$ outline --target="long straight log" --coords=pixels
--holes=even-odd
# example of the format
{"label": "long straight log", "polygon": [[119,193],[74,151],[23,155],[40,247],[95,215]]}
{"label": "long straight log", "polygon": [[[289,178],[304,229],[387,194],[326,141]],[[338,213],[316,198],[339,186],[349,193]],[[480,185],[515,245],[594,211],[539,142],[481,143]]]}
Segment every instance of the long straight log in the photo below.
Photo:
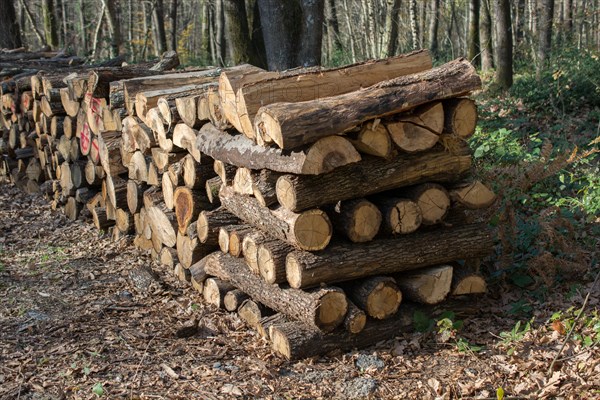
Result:
{"label": "long straight log", "polygon": [[338,136],[327,137],[300,151],[289,152],[257,145],[251,140],[242,135],[230,135],[217,129],[211,124],[205,124],[197,134],[196,147],[201,153],[206,154],[217,160],[239,167],[244,167],[252,169],[270,169],[275,171],[299,174],[322,174],[333,170],[344,165],[360,161],[360,155],[348,140]]}
{"label": "long straight log", "polygon": [[298,211],[353,198],[362,197],[385,191],[428,181],[446,182],[458,180],[471,169],[471,158],[468,146],[463,145],[454,153],[450,153],[441,147],[424,154],[416,155],[409,155],[388,160],[380,158],[370,158],[358,163],[346,166],[324,175],[318,176],[305,176],[285,175],[279,178],[277,185],[277,197],[280,204],[293,211]]}
{"label": "long straight log", "polygon": [[419,233],[388,239],[383,239],[360,245],[340,244],[332,245],[327,249],[318,253],[295,251],[289,254],[286,261],[286,273],[289,284],[296,289],[356,279],[376,274],[380,275],[412,270],[423,267],[451,262],[460,259],[478,258],[487,255],[494,246],[490,229],[486,224],[473,224],[448,228],[441,228],[434,231]]}
{"label": "long straight log", "polygon": [[328,245],[332,235],[332,225],[325,212],[317,209],[309,210],[299,214],[291,212],[283,207],[279,207],[272,210],[261,206],[256,199],[235,193],[231,187],[222,187],[220,194],[221,204],[231,212],[247,223],[254,226],[279,239],[283,240],[300,249],[312,251],[322,250]]}
{"label": "long straight log", "polygon": [[312,327],[326,332],[331,331],[343,322],[347,309],[346,295],[339,288],[321,288],[309,291],[290,289],[285,289],[265,283],[261,278],[251,273],[242,260],[218,252],[210,255],[206,263],[206,271],[211,274],[229,282],[246,293],[255,300],[275,310],[285,314]]}
{"label": "long straight log", "polygon": [[255,120],[255,128],[263,138],[274,141],[280,148],[291,149],[313,142],[321,138],[345,132],[368,120],[407,111],[424,103],[464,95],[481,87],[481,81],[474,67],[466,59],[459,59],[430,70],[397,78],[341,95],[298,103],[282,102],[260,107]]}

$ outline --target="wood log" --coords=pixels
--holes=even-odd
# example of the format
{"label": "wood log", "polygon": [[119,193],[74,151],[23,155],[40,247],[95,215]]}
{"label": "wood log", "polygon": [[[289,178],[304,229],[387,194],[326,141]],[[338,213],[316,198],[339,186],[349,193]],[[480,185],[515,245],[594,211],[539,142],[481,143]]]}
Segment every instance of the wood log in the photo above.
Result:
{"label": "wood log", "polygon": [[182,159],[182,170],[183,184],[190,189],[197,189],[205,187],[206,181],[216,176],[214,170],[213,163],[205,164],[201,164],[195,161],[195,159],[189,154]]}
{"label": "wood log", "polygon": [[236,99],[237,113],[242,129],[237,128],[247,135],[252,134],[252,123],[260,107],[269,104],[281,102],[298,102],[316,100],[349,92],[373,85],[379,82],[429,69],[432,65],[431,57],[426,50],[409,54],[376,61],[369,61],[339,68],[327,69],[316,68],[307,70],[300,69],[276,75],[268,79],[263,79],[257,82],[244,82],[236,92]]}
{"label": "wood log", "polygon": [[255,144],[249,139],[242,135],[230,135],[217,129],[211,124],[205,124],[198,133],[196,144],[197,148],[201,153],[206,154],[217,160],[239,167],[244,167],[252,169],[270,169],[275,171],[300,174],[309,174],[316,175],[326,173],[344,165],[357,162],[361,159],[359,154],[348,140],[338,136],[325,137],[308,147],[294,152],[288,152],[273,148],[267,148]]}
{"label": "wood log", "polygon": [[230,232],[240,229],[248,229],[250,226],[242,224],[243,225],[232,225],[221,227],[219,230],[218,238],[218,242],[220,250],[224,253],[229,253],[230,241]]}
{"label": "wood log", "polygon": [[118,208],[115,215],[115,220],[116,226],[121,233],[126,234],[132,233],[134,226],[133,215],[124,209]]}
{"label": "wood log", "polygon": [[142,199],[143,193],[148,187],[142,183],[132,180],[127,181],[127,205],[130,212],[132,214],[138,213],[142,205]]}
{"label": "wood log", "polygon": [[481,87],[481,81],[472,65],[466,59],[459,59],[430,70],[393,79],[365,88],[337,96],[297,103],[282,102],[261,107],[257,113],[254,126],[261,136],[269,138],[281,148],[292,149],[313,142],[322,138],[344,132],[368,120],[406,111],[429,102],[464,95]]}
{"label": "wood log", "polygon": [[295,251],[288,255],[286,263],[286,273],[289,284],[295,288],[304,288],[326,283],[341,282],[377,274],[386,274],[417,269],[423,267],[451,262],[458,259],[475,258],[488,254],[493,247],[490,229],[484,224],[470,224],[470,225],[442,228],[430,232],[416,233],[388,239],[383,239],[359,245],[341,244],[332,245],[327,249],[318,253]]}
{"label": "wood log", "polygon": [[219,245],[218,238],[220,228],[226,226],[240,224],[241,222],[239,218],[225,209],[221,207],[211,211],[202,211],[198,217],[196,224],[198,238],[200,242],[206,244],[206,245],[215,247]]}
{"label": "wood log", "polygon": [[229,254],[235,257],[243,257],[243,241],[245,237],[251,234],[255,231],[252,227],[246,226],[245,228],[241,228],[235,229],[229,231]]}
{"label": "wood log", "polygon": [[141,151],[137,151],[133,153],[131,158],[128,164],[128,175],[129,179],[135,180],[141,182],[147,182],[148,178],[148,165],[149,159],[146,158]]}
{"label": "wood log", "polygon": [[127,172],[127,168],[123,165],[123,161],[120,148],[121,145],[119,136],[112,134],[103,134],[98,135],[98,142],[100,162],[105,171],[107,176],[115,176]]}
{"label": "wood log", "polygon": [[315,251],[324,249],[328,245],[332,235],[332,225],[325,212],[317,209],[309,210],[298,214],[281,207],[276,208],[272,210],[261,206],[256,199],[236,194],[231,187],[222,187],[220,194],[221,204],[239,218],[247,223],[260,229],[303,250]]}
{"label": "wood log", "polygon": [[237,170],[236,166],[231,165],[219,160],[215,160],[213,166],[214,172],[221,178],[222,185],[231,186]]}
{"label": "wood log", "polygon": [[160,148],[152,148],[151,150],[152,158],[153,162],[158,170],[162,172],[166,171],[169,165],[176,163],[186,156],[184,152],[174,153],[168,153]]}
{"label": "wood log", "polygon": [[256,275],[260,275],[260,271],[258,263],[258,250],[260,245],[268,241],[275,240],[270,237],[265,233],[261,231],[255,230],[253,232],[245,236],[242,242],[242,250],[245,260],[250,271]]}
{"label": "wood log", "polygon": [[283,324],[287,323],[291,321],[285,314],[275,313],[276,314],[266,316],[260,319],[257,326],[253,328],[256,329],[260,336],[265,339],[270,340],[269,331],[271,326]]}
{"label": "wood log", "polygon": [[159,172],[155,164],[151,162],[148,166],[148,182],[147,180],[148,185],[156,186],[156,187],[161,185],[162,181],[162,172]]}
{"label": "wood log", "polygon": [[192,222],[197,220],[201,212],[206,210],[210,210],[212,206],[203,194],[198,192],[194,192],[187,187],[179,187],[175,190],[174,197],[174,206],[179,232],[183,234],[187,231],[188,227]]}
{"label": "wood log", "polygon": [[254,299],[271,308],[287,315],[310,326],[327,332],[332,330],[343,322],[347,309],[346,296],[339,288],[321,288],[309,291],[304,291],[292,289],[283,289],[273,285],[266,284],[261,278],[254,275],[249,271],[242,260],[218,252],[210,255],[205,267],[207,272],[231,283],[239,289],[245,292]]}
{"label": "wood log", "polygon": [[470,137],[474,134],[477,123],[478,116],[477,111],[477,106],[473,100],[465,98],[454,98],[443,101],[443,105],[445,114],[444,132],[455,135],[461,138],[466,139]]}
{"label": "wood log", "polygon": [[375,196],[372,200],[380,209],[382,217],[382,232],[389,234],[406,234],[414,232],[421,226],[422,220],[421,210],[416,202],[409,199],[394,197]]}
{"label": "wood log", "polygon": [[166,87],[164,88],[140,92],[135,95],[135,111],[137,116],[144,121],[148,110],[157,106],[159,98],[163,98],[167,100],[174,100],[178,97],[185,97],[199,95],[206,92],[212,88],[216,88],[218,84],[210,82],[212,83],[190,84]]}
{"label": "wood log", "polygon": [[430,267],[395,275],[398,286],[401,290],[406,299],[414,302],[432,305],[442,302],[450,292],[453,272],[453,267],[449,265],[442,265],[440,266]]}
{"label": "wood log", "polygon": [[492,205],[496,201],[496,196],[486,185],[479,181],[477,180],[470,183],[453,187],[450,193],[452,200],[470,209],[477,209],[486,208]]}
{"label": "wood log", "polygon": [[280,204],[293,211],[297,211],[359,197],[363,197],[385,191],[428,181],[446,182],[455,181],[470,170],[471,160],[468,147],[462,146],[458,153],[448,153],[442,148],[422,154],[396,158],[389,160],[378,158],[369,159],[359,163],[343,167],[323,176],[301,176],[285,175],[279,178],[277,184],[277,197]]}
{"label": "wood log", "polygon": [[106,208],[102,207],[94,207],[91,211],[94,224],[97,229],[102,230],[106,230],[111,226],[115,225],[115,221],[108,219]]}
{"label": "wood log", "polygon": [[379,232],[382,220],[382,214],[378,208],[371,202],[363,198],[339,202],[334,206],[326,209],[335,229],[353,242],[358,243],[371,241]]}
{"label": "wood log", "polygon": [[174,273],[177,278],[182,282],[185,282],[190,283],[191,281],[191,275],[190,271],[182,266],[182,265],[178,263],[175,267],[174,269]]}
{"label": "wood log", "polygon": [[348,311],[345,318],[343,325],[347,332],[354,334],[361,332],[364,328],[367,322],[367,316],[365,312],[358,307],[348,298]]}
{"label": "wood log", "polygon": [[163,247],[159,255],[159,258],[161,265],[165,266],[171,269],[175,267],[175,265],[179,262],[177,257],[177,253],[175,249],[167,247]]}
{"label": "wood log", "polygon": [[455,265],[453,270],[450,294],[453,296],[460,296],[486,293],[487,289],[487,285],[485,280],[482,275],[469,269],[465,266]]}
{"label": "wood log", "polygon": [[152,228],[152,234],[157,236],[161,243],[168,247],[175,247],[177,240],[177,223],[175,213],[167,209],[163,202],[147,208],[148,217],[150,221],[149,222]]}
{"label": "wood log", "polygon": [[413,153],[427,150],[433,147],[439,140],[439,136],[442,132],[444,124],[444,110],[441,102],[432,102],[416,108],[408,115],[403,115],[396,117],[394,121],[387,122],[386,126],[394,143],[402,150],[409,153]]}
{"label": "wood log", "polygon": [[230,291],[234,290],[236,288],[228,282],[215,278],[207,278],[204,283],[204,291],[203,293],[205,301],[209,304],[213,305],[218,308],[225,308],[224,301],[226,294]]}
{"label": "wood log", "polygon": [[360,308],[366,312],[366,314],[375,319],[385,319],[390,317],[396,313],[402,300],[402,293],[393,278],[385,276],[372,276],[356,282],[351,282],[344,285],[344,289],[348,297]]}
{"label": "wood log", "polygon": [[94,197],[95,197],[98,192],[89,188],[85,187],[84,188],[80,188],[76,190],[75,195],[75,200],[79,203],[86,204]]}
{"label": "wood log", "polygon": [[217,176],[207,180],[205,184],[205,188],[208,201],[216,208],[220,206],[220,200],[218,194],[222,185],[222,182],[220,177]]}
{"label": "wood log", "polygon": [[173,130],[173,134],[172,139],[173,145],[186,150],[198,163],[202,163],[202,152],[198,148],[196,144],[197,136],[197,131],[191,128],[185,124],[177,124]]}
{"label": "wood log", "polygon": [[175,103],[180,117],[183,122],[190,127],[196,129],[201,126],[201,121],[198,119],[197,106],[198,99],[201,95],[196,95],[194,96],[184,97],[180,97],[175,99]]}
{"label": "wood log", "polygon": [[173,210],[175,206],[174,196],[174,192],[176,187],[173,183],[168,173],[164,173],[161,178],[161,185],[163,196],[164,201],[166,206],[169,210]]}
{"label": "wood log", "polygon": [[333,351],[346,351],[356,348],[365,348],[384,340],[388,340],[404,332],[408,332],[412,329],[413,315],[412,309],[403,307],[395,317],[384,320],[369,320],[361,332],[355,334],[342,330],[338,330],[332,333],[324,334],[315,329],[295,321],[271,326],[269,334],[273,350],[287,359],[296,360],[326,354]]}
{"label": "wood log", "polygon": [[275,312],[271,309],[251,299],[246,299],[248,300],[243,301],[238,310],[238,314],[241,320],[245,322],[248,326],[254,329],[258,330],[261,320],[267,317],[274,315]]}
{"label": "wood log", "polygon": [[209,246],[202,243],[200,243],[197,237],[190,237],[178,232],[176,245],[178,257],[181,264],[186,268],[188,268],[209,254],[217,248]]}
{"label": "wood log", "polygon": [[238,289],[234,289],[227,292],[225,296],[223,301],[224,307],[227,311],[233,312],[237,311],[243,302],[250,297],[242,291]]}
{"label": "wood log", "polygon": [[106,176],[104,181],[105,183],[107,197],[109,201],[106,202],[109,203],[115,208],[123,208],[127,207],[127,180],[121,178],[117,176],[113,177],[109,176]]}
{"label": "wood log", "polygon": [[157,103],[157,107],[162,118],[164,120],[168,130],[177,123],[181,121],[179,114],[175,105],[175,99],[168,97],[160,97]]}
{"label": "wood log", "polygon": [[191,276],[191,281],[192,285],[199,293],[203,293],[204,282],[208,278],[208,274],[205,271],[205,260],[203,259],[191,265],[189,269]]}
{"label": "wood log", "polygon": [[350,141],[359,152],[379,157],[390,158],[393,153],[393,145],[388,130],[384,124],[382,124],[380,118],[366,123],[356,132],[348,132],[347,136]]}
{"label": "wood log", "polygon": [[[77,202],[75,198],[73,197],[69,197],[66,204],[65,205],[64,212],[66,217],[71,220],[74,221],[78,219],[81,209],[81,204]],[[100,229],[102,228],[97,228]]]}
{"label": "wood log", "polygon": [[[240,132],[246,133],[241,121],[243,113],[238,113],[236,94],[240,87],[246,84],[268,77],[278,76],[279,72],[268,72],[251,65],[241,65],[237,68],[232,70],[223,71],[219,78],[218,95],[224,117]],[[244,121],[246,125],[250,124],[250,132],[249,139],[254,137],[251,125],[252,120],[245,116]]]}
{"label": "wood log", "polygon": [[258,269],[260,274],[265,281],[270,284],[278,284],[286,282],[286,256],[295,249],[292,246],[282,241],[276,240],[272,240],[270,241],[265,241],[259,245],[257,256]]}
{"label": "wood log", "polygon": [[444,187],[438,184],[429,183],[425,183],[402,191],[402,193],[415,202],[421,211],[422,223],[425,225],[431,225],[439,223],[447,214],[450,208],[451,203],[449,194]]}

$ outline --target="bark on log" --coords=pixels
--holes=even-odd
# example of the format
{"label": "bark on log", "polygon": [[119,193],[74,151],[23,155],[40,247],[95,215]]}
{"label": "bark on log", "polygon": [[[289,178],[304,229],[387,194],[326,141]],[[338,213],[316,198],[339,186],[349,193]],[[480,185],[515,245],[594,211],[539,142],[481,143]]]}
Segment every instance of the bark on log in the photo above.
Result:
{"label": "bark on log", "polygon": [[245,82],[237,89],[235,98],[236,108],[236,114],[240,121],[240,127],[235,127],[246,135],[254,133],[252,123],[260,107],[269,104],[281,102],[288,102],[292,103],[304,101],[317,100],[349,92],[373,85],[379,82],[429,69],[432,65],[431,57],[426,50],[409,54],[376,61],[369,61],[348,66],[330,69],[324,69],[316,68],[308,71],[300,69],[283,75],[279,74],[274,76],[270,79],[264,79],[257,82]]}
{"label": "bark on log", "polygon": [[332,235],[332,228],[330,220],[323,211],[316,209],[305,211],[299,214],[294,213],[282,207],[271,210],[263,207],[253,198],[236,194],[231,187],[222,187],[220,194],[221,204],[239,218],[249,224],[291,244],[296,247],[304,250],[315,251],[324,249],[328,245]]}
{"label": "bark on log", "polygon": [[368,120],[406,111],[428,102],[464,95],[481,87],[481,81],[474,68],[467,60],[459,59],[427,71],[385,81],[375,85],[338,96],[297,103],[276,103],[261,107],[257,113],[255,127],[261,136],[272,139],[280,148],[291,149],[313,142],[322,138],[344,132]]}
{"label": "bark on log", "polygon": [[395,275],[396,281],[406,299],[414,302],[432,305],[442,302],[446,297],[450,291],[452,281],[453,267],[449,265],[442,265],[440,266],[430,267]]}
{"label": "bark on log", "polygon": [[239,167],[244,167],[252,169],[268,169],[281,172],[300,174],[322,174],[333,170],[344,165],[360,161],[360,156],[349,141],[339,136],[327,137],[300,151],[290,152],[272,148],[267,148],[255,144],[249,139],[241,134],[233,136],[219,130],[209,123],[202,127],[197,136],[196,146],[201,153],[206,154],[217,160]]}
{"label": "bark on log", "polygon": [[234,312],[238,310],[238,309],[245,300],[249,298],[247,294],[242,291],[238,289],[234,289],[227,292],[224,298],[224,307],[227,311]]}
{"label": "bark on log", "polygon": [[205,270],[205,259],[201,259],[201,260],[197,262],[190,266],[189,270],[191,274],[191,281],[192,285],[199,293],[203,293],[204,281],[209,277]]}
{"label": "bark on log", "polygon": [[272,284],[286,283],[286,256],[295,249],[287,243],[277,240],[273,240],[271,241],[266,241],[259,245],[258,250],[258,265],[259,273],[267,283]]}
{"label": "bark on log", "polygon": [[477,111],[477,106],[473,100],[465,98],[456,98],[452,99],[449,99],[443,102],[445,115],[445,120],[444,129],[445,133],[453,134],[461,138],[466,139],[470,137],[474,134],[477,123],[478,116]]}
{"label": "bark on log", "polygon": [[225,209],[221,207],[211,211],[202,211],[199,216],[196,225],[198,237],[201,243],[215,247],[219,245],[218,238],[220,228],[224,226],[240,224],[241,222],[239,218]]}
{"label": "bark on log", "polygon": [[351,282],[344,285],[344,289],[347,295],[358,307],[366,312],[371,317],[377,319],[385,319],[390,317],[396,313],[402,300],[402,294],[393,278],[385,276],[374,276],[355,282]]}
{"label": "bark on log", "polygon": [[488,254],[493,247],[493,243],[490,230],[485,224],[472,224],[450,228],[441,228],[430,232],[416,233],[389,239],[383,239],[360,245],[341,244],[333,245],[319,253],[296,251],[289,254],[286,263],[286,273],[289,284],[295,288],[304,288],[318,285],[322,283],[332,283],[346,281],[376,274],[386,274],[417,269],[423,267],[451,262],[458,259],[475,258]]}
{"label": "bark on log", "polygon": [[328,174],[320,176],[301,176],[285,175],[279,178],[277,185],[277,197],[280,204],[293,211],[297,211],[349,199],[366,196],[393,189],[428,181],[446,182],[455,181],[470,170],[471,164],[471,157],[467,146],[463,145],[454,153],[449,153],[442,148],[419,155],[414,155],[387,160],[379,158],[366,159],[362,162],[340,168]]}
{"label": "bark on log", "polygon": [[334,288],[322,288],[309,291],[304,291],[292,289],[283,289],[273,285],[266,284],[261,278],[254,275],[248,270],[243,261],[221,253],[214,253],[209,256],[206,266],[206,271],[211,274],[229,282],[255,299],[268,307],[285,314],[312,327],[329,332],[342,323],[347,311],[346,297],[340,289]]}
{"label": "bark on log", "polygon": [[293,360],[301,359],[325,354],[332,351],[346,351],[356,348],[362,348],[370,346],[381,341],[390,339],[404,332],[408,332],[412,329],[413,314],[411,309],[404,310],[403,306],[395,317],[383,321],[369,320],[363,330],[357,334],[350,333],[343,330],[338,330],[328,334],[324,334],[315,329],[294,321],[283,324],[270,326],[270,335],[273,350],[288,359]]}
{"label": "bark on log", "polygon": [[348,311],[345,318],[344,323],[344,327],[347,332],[354,334],[361,332],[364,328],[367,322],[367,317],[365,312],[359,308],[349,299],[348,302]]}
{"label": "bark on log", "polygon": [[221,280],[217,278],[207,278],[204,283],[204,288],[203,295],[204,299],[207,303],[215,306],[215,307],[224,309],[225,307],[224,301],[227,293],[236,289],[233,285],[228,282]]}
{"label": "bark on log", "polygon": [[236,166],[231,165],[219,160],[215,160],[213,166],[214,171],[220,178],[223,185],[227,186],[231,186],[237,170]]}
{"label": "bark on log", "polygon": [[246,299],[248,300],[243,301],[238,310],[238,314],[241,320],[243,320],[249,327],[254,329],[258,331],[260,323],[263,319],[268,317],[274,315],[275,312],[271,309],[251,299]]}
{"label": "bark on log", "polygon": [[355,243],[367,242],[372,240],[379,232],[382,220],[382,214],[378,208],[371,202],[363,198],[339,202],[333,207],[326,208],[329,217],[331,218],[334,229],[341,233],[351,241]]}

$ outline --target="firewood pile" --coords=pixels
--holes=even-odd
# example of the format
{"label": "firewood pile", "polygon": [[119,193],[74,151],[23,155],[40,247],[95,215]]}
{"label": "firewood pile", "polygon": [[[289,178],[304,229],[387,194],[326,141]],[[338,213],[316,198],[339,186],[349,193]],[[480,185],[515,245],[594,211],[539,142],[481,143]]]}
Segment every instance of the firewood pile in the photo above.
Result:
{"label": "firewood pile", "polygon": [[92,68],[80,72],[35,74],[25,83],[2,85],[2,159],[0,174],[29,192],[41,191],[71,219],[89,216],[97,227],[118,239],[126,236],[202,294],[207,302],[236,313],[270,343],[275,351],[290,359],[371,345],[411,326],[413,303],[438,304],[450,296],[484,293],[486,284],[477,271],[478,261],[492,250],[492,240],[488,226],[477,214],[492,204],[496,197],[484,184],[471,178],[472,160],[466,141],[474,132],[477,119],[476,103],[466,97],[482,85],[472,65],[460,59],[433,69],[430,55],[424,50],[405,55],[332,69],[305,68],[273,73],[247,64],[223,69],[163,72],[174,64],[164,60],[152,68],[136,66]]}

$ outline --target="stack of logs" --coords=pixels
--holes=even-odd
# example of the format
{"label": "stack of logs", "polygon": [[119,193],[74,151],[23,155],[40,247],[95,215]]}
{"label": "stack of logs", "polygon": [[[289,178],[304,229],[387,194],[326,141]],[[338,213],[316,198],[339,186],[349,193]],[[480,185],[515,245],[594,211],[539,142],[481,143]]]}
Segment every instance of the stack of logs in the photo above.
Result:
{"label": "stack of logs", "polygon": [[[133,242],[198,290],[209,303],[234,312],[273,344],[274,350],[288,358],[308,357],[337,349],[363,347],[394,336],[412,323],[412,303],[437,304],[448,296],[484,293],[486,284],[477,272],[476,263],[493,248],[487,223],[479,221],[477,210],[492,205],[496,196],[481,182],[470,179],[471,155],[465,140],[474,132],[478,114],[473,100],[463,97],[482,85],[472,65],[460,59],[433,69],[430,55],[425,51],[332,69],[301,69],[271,73],[250,65],[166,74],[135,67],[94,69],[84,74],[65,76],[41,89],[33,90],[30,99],[35,105],[42,92],[50,110],[59,98],[67,116],[50,121],[45,143],[39,134],[24,133],[42,144],[9,147],[47,149],[56,174],[45,173],[55,191],[45,189],[73,220],[78,217],[83,203],[98,228],[109,231],[115,239],[133,234]],[[24,175],[22,166],[8,165],[13,182]],[[41,151],[34,158],[46,172],[48,163]],[[17,132],[30,132],[26,125]],[[58,86],[59,97],[51,97]]]}

